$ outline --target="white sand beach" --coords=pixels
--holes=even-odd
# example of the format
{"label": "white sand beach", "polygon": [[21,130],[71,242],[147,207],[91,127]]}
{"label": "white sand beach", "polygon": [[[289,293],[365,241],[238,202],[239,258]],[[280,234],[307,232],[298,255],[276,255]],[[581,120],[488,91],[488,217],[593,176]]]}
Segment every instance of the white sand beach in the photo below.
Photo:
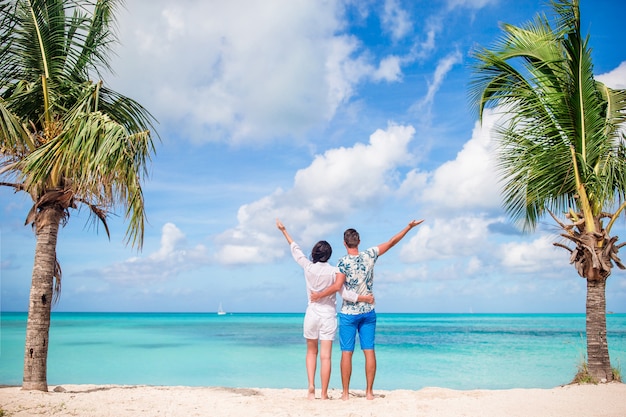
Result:
{"label": "white sand beach", "polygon": [[350,401],[341,401],[339,389],[330,390],[331,401],[306,400],[306,390],[208,387],[81,385],[50,386],[50,392],[24,391],[19,387],[0,387],[0,407],[6,416],[16,417],[29,416],[135,417],[250,416],[347,416],[352,417],[371,416],[484,417],[544,417],[588,416],[601,417],[626,417],[626,384],[611,383],[596,385],[571,385],[548,389],[474,390],[462,391],[438,388],[426,388],[415,391],[406,390],[376,391],[376,398],[371,401],[365,399],[362,391],[353,391]]}

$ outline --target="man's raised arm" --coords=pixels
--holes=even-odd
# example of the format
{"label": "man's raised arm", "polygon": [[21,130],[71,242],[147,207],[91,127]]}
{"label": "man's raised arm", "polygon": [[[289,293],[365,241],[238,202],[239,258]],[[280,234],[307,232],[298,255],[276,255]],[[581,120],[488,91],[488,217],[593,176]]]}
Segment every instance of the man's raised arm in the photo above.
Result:
{"label": "man's raised arm", "polygon": [[399,232],[395,235],[388,241],[382,244],[378,245],[379,251],[379,256],[382,255],[394,246],[401,240],[405,237],[408,232],[414,227],[422,223],[425,220],[413,220]]}

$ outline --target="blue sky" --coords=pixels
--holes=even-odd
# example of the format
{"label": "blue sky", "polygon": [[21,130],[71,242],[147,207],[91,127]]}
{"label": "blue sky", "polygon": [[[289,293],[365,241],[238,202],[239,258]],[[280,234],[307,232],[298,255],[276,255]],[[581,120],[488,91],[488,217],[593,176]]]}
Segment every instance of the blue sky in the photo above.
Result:
{"label": "blue sky", "polygon": [[[344,254],[342,231],[351,226],[360,231],[363,248],[384,242],[414,218],[426,221],[380,259],[376,267],[375,290],[378,312],[585,312],[585,283],[568,263],[569,253],[551,244],[559,239],[555,222],[546,217],[533,234],[522,235],[502,212],[492,157],[494,144],[490,133],[495,117],[489,112],[482,127],[468,100],[470,52],[476,45],[490,45],[499,34],[499,22],[522,24],[541,11],[550,13],[544,1],[464,0],[430,1],[284,0],[280,1],[132,0],[118,14],[120,42],[112,61],[115,73],[104,78],[108,85],[145,105],[158,120],[160,140],[144,189],[148,220],[142,252],[124,245],[125,222],[121,211],[110,219],[111,238],[87,223],[88,210],[75,211],[59,235],[58,257],[63,269],[63,292],[54,311],[216,311],[220,301],[231,312],[299,312],[305,310],[306,298],[302,272],[289,255],[287,243],[274,225],[278,216],[307,253],[317,240],[327,239],[334,248],[332,263]],[[1,310],[27,311],[35,236],[23,223],[31,203],[28,196],[0,188]],[[621,0],[581,0],[583,28],[590,36],[596,77],[613,88],[626,88],[626,52],[622,27],[626,6]],[[615,269],[607,284],[607,310],[626,312],[626,272]],[[625,234],[623,218],[613,231]]]}

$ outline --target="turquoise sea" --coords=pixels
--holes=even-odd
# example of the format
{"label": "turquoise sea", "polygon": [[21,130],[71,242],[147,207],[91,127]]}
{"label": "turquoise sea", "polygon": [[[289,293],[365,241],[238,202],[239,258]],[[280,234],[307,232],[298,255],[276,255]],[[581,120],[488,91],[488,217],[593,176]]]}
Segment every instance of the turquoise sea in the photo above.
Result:
{"label": "turquoise sea", "polygon": [[[237,314],[149,313],[52,313],[47,381],[50,385],[67,384],[132,384],[278,388],[303,389],[306,385],[305,360],[305,344],[302,334],[303,314]],[[550,388],[570,382],[585,354],[585,314],[379,314],[376,338],[378,366],[375,389],[418,389],[429,386],[463,389]],[[21,385],[26,314],[2,312],[0,316],[0,385]],[[626,314],[608,314],[607,319],[609,348],[613,366],[621,369],[626,363]],[[357,346],[351,388],[364,389],[363,356]],[[331,388],[340,388],[338,341],[334,343]]]}

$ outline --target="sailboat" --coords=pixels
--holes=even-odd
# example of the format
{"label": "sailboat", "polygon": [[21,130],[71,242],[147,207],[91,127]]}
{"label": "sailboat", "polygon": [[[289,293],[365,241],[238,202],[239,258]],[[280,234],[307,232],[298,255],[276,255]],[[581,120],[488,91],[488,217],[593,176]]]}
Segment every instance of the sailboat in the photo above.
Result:
{"label": "sailboat", "polygon": [[220,301],[219,307],[217,313],[219,315],[225,315],[226,313],[223,309],[222,304]]}

